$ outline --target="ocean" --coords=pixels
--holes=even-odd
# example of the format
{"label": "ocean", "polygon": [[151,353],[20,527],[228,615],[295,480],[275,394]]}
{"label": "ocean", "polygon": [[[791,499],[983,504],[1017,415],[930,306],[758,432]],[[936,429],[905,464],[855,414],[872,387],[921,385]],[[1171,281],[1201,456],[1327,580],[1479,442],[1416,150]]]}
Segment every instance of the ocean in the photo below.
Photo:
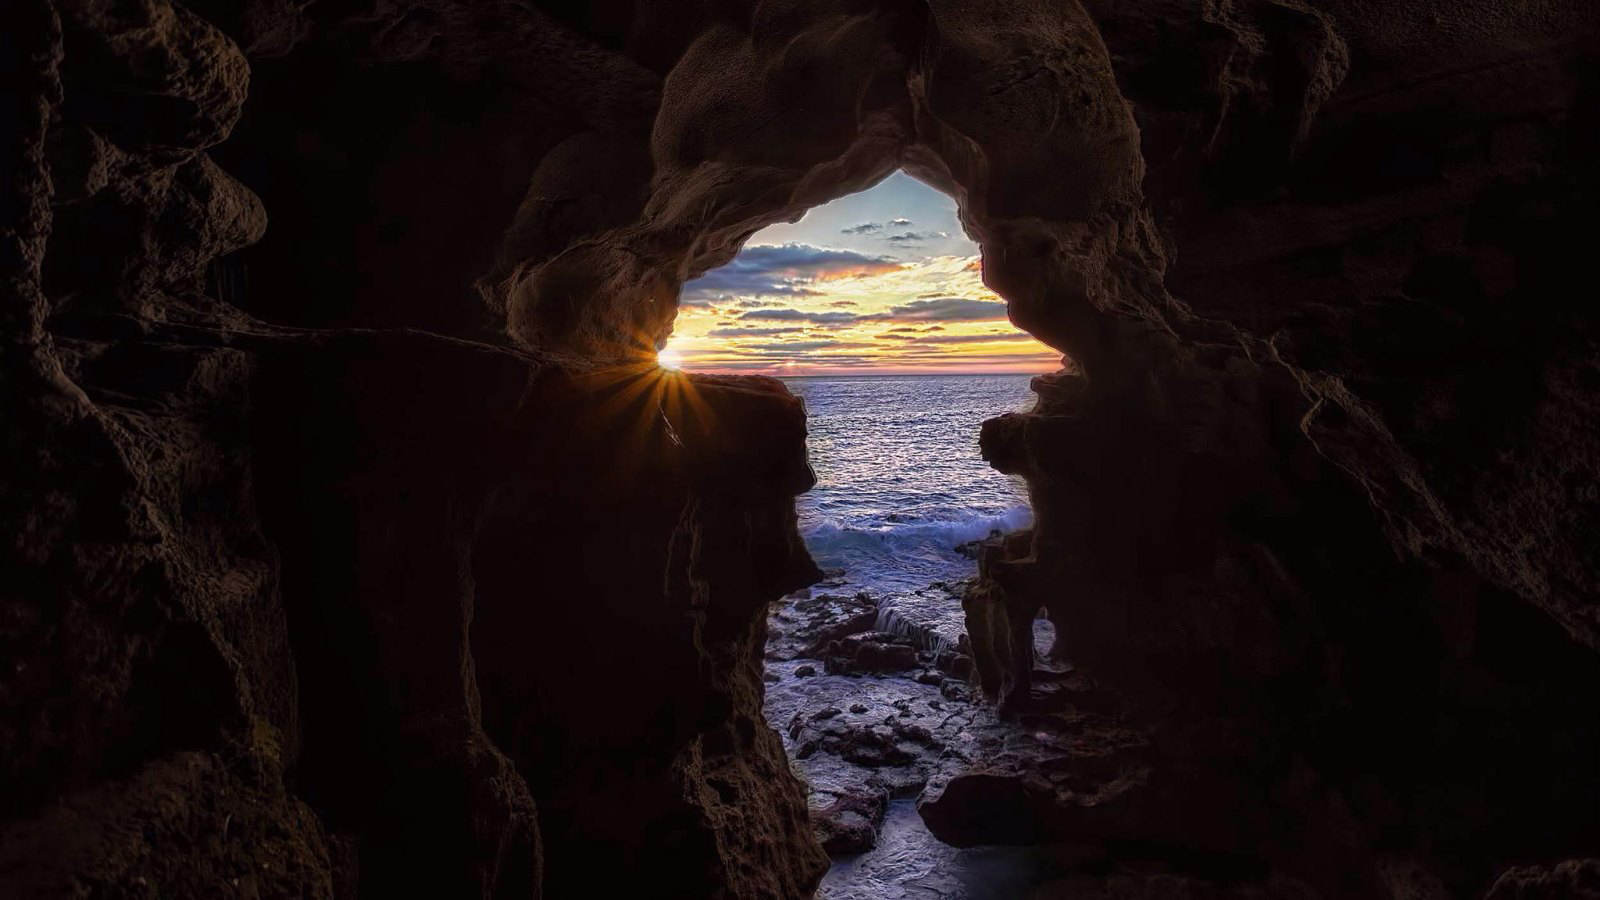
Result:
{"label": "ocean", "polygon": [[853,589],[864,590],[879,601],[881,630],[914,631],[932,648],[954,643],[962,630],[959,599],[941,589],[976,574],[976,561],[956,550],[961,544],[1032,524],[1022,480],[996,472],[979,456],[978,439],[981,422],[1002,412],[1027,410],[1033,403],[1029,375],[792,377],[785,384],[807,404],[809,453],[818,484],[796,501],[802,535],[819,567],[841,573]]}
{"label": "ocean", "polygon": [[[839,849],[817,893],[819,900],[906,900],[934,896],[955,900],[999,900],[1023,895],[1046,875],[1036,853],[1027,847],[948,847],[929,831],[916,810],[916,799],[932,773],[1013,739],[1013,726],[997,718],[961,677],[945,678],[931,669],[941,650],[958,648],[965,628],[961,598],[966,580],[976,574],[976,561],[957,549],[962,544],[1032,523],[1024,484],[989,467],[981,458],[977,440],[984,419],[1032,406],[1028,375],[815,377],[784,379],[808,407],[808,449],[818,484],[796,500],[802,536],[826,576],[820,584],[785,598],[771,609],[765,664],[765,716],[783,741],[795,772],[805,783],[819,835],[844,823],[868,824],[861,811],[882,803],[870,846]],[[911,666],[861,672],[830,659],[817,635],[843,621],[876,614],[871,633],[889,632],[923,651]],[[860,639],[868,627],[857,622],[850,633]]]}

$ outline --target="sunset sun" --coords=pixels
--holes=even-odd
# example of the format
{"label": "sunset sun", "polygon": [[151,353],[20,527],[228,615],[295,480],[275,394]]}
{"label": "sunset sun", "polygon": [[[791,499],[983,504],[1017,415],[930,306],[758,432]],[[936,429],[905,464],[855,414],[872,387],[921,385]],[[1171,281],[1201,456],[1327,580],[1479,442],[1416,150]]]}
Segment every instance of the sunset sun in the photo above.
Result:
{"label": "sunset sun", "polygon": [[1600,186],[1600,0],[237,0],[0,0],[0,790],[0,899],[93,898],[995,900],[1600,900],[1600,315],[1592,293]]}

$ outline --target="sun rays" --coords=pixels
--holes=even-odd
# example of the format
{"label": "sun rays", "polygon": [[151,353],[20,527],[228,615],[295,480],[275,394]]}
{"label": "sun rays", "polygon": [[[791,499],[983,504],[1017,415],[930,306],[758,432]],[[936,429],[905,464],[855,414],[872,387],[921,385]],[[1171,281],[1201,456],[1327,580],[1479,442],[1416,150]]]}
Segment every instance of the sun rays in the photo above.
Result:
{"label": "sun rays", "polygon": [[693,376],[648,357],[638,361],[591,371],[578,376],[579,383],[596,401],[594,409],[598,420],[608,423],[624,456],[637,454],[642,459],[650,456],[653,448],[660,446],[662,437],[676,446],[684,446],[683,436],[715,432],[715,411],[700,393]]}

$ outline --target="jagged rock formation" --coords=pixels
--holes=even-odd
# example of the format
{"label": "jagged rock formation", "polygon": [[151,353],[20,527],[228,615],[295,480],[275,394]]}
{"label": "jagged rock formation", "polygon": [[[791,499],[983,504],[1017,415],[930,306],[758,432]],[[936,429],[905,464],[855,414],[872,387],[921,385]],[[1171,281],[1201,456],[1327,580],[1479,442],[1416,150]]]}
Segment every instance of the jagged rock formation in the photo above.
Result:
{"label": "jagged rock formation", "polygon": [[[663,3],[519,4],[16,0],[0,9],[5,104],[0,198],[1,646],[0,878],[28,893],[509,896],[605,894],[630,858],[664,889],[695,897],[804,895],[824,865],[775,736],[761,725],[759,660],[764,602],[815,576],[793,532],[791,497],[806,486],[801,410],[774,383],[663,379],[637,367],[669,329],[682,280],[729,259],[749,233],[904,168],[953,194],[1015,321],[1073,358],[1063,375],[1039,380],[1037,410],[990,423],[983,446],[997,466],[1029,478],[1039,522],[1030,543],[989,562],[988,602],[1048,608],[1067,656],[1122,701],[1150,775],[1123,839],[1206,870],[1336,897],[1439,891],[1500,893],[1581,888],[1600,830],[1600,616],[1596,524],[1600,366],[1584,282],[1600,137],[1594,63],[1600,8],[1574,0],[1363,3],[1350,0]],[[977,668],[1027,700],[1016,654],[995,654]]]}
{"label": "jagged rock formation", "polygon": [[[1595,430],[1586,424],[1598,372],[1591,318],[1560,285],[1581,280],[1582,207],[1594,196],[1592,79],[1570,65],[1593,49],[1594,12],[1546,7],[1550,19],[1508,21],[1494,3],[1431,11],[1259,3],[1199,14],[1156,6],[1090,4],[1142,133],[1147,203],[1166,247],[1165,293],[1099,300],[1117,315],[1063,338],[1084,372],[1039,379],[1035,411],[988,422],[982,444],[996,466],[1029,478],[1039,525],[1029,544],[989,557],[978,607],[1005,611],[1048,607],[1068,657],[1126,692],[1152,730],[1156,756],[1145,791],[1196,817],[1178,835],[1151,828],[1146,838],[1271,859],[1324,892],[1400,896],[1416,878],[1457,896],[1481,892],[1506,865],[1594,852],[1596,836],[1597,637],[1594,625]],[[1172,72],[1212,72],[1206,92],[1166,77]],[[1014,669],[993,674],[991,687],[1028,686]],[[1513,823],[1540,820],[1537,835]]]}

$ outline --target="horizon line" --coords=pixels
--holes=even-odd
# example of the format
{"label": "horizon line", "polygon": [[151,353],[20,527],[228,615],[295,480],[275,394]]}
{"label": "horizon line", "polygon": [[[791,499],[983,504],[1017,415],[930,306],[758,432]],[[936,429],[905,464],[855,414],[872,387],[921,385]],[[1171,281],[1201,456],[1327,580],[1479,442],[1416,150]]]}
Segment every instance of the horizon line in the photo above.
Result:
{"label": "horizon line", "polygon": [[724,376],[733,375],[754,375],[784,379],[805,378],[876,377],[928,376],[937,377],[991,376],[1004,375],[1033,376],[1060,371],[1061,367],[1048,370],[1007,371],[863,371],[859,369],[835,372],[785,373],[762,371],[728,371],[694,370],[683,368],[670,370],[689,375],[699,374]]}

